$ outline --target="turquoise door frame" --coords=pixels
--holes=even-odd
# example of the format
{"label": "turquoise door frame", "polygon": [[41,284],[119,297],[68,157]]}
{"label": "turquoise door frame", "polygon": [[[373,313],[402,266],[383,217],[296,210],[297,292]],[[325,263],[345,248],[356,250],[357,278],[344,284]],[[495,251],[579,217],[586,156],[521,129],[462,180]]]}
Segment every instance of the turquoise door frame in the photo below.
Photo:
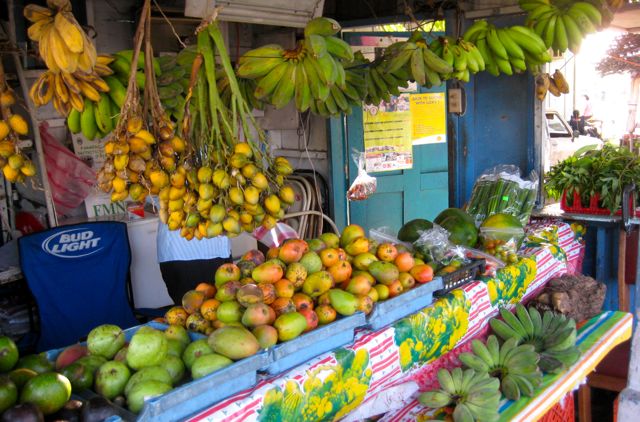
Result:
{"label": "turquoise door frame", "polygon": [[[377,192],[365,201],[350,202],[346,200],[346,191],[357,175],[357,167],[350,157],[353,148],[359,151],[364,151],[364,134],[362,120],[362,108],[354,108],[352,116],[329,119],[328,130],[330,137],[331,177],[332,201],[335,221],[340,229],[350,223],[357,223],[368,229],[386,226],[396,231],[407,221],[417,218],[433,219],[439,212],[449,206],[449,172],[447,143],[420,145],[413,146],[414,165],[412,169],[372,173],[377,179]],[[349,38],[363,35],[382,36],[409,37],[409,33],[348,33]],[[432,89],[421,89],[417,92],[446,92],[445,85]]]}

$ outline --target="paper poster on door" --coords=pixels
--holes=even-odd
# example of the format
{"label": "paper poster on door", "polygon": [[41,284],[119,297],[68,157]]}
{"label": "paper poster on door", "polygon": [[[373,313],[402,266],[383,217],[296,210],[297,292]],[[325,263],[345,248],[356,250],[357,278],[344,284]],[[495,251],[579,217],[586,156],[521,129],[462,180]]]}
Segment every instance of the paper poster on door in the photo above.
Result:
{"label": "paper poster on door", "polygon": [[430,93],[414,94],[410,95],[411,130],[412,132],[411,136],[413,145],[418,145],[440,143],[446,143],[446,111],[445,94],[441,92],[437,93]]}
{"label": "paper poster on door", "polygon": [[399,170],[412,168],[413,161],[411,135],[412,131],[411,116],[409,101],[409,94],[403,94],[399,97],[392,96],[389,102],[382,101],[377,105],[365,105],[363,109],[364,144],[367,172],[375,172]]}

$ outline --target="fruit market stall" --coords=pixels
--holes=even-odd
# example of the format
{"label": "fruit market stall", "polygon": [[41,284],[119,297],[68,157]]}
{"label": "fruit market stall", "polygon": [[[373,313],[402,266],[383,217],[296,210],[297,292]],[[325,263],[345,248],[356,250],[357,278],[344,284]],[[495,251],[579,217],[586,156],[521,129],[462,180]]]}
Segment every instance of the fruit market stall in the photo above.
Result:
{"label": "fruit market stall", "polygon": [[[301,412],[306,420],[329,420],[346,416],[352,411],[354,420],[389,411],[394,406],[401,407],[409,402],[418,387],[406,383],[414,381],[424,388],[440,366],[450,366],[460,350],[468,349],[468,341],[487,332],[488,318],[497,314],[499,306],[526,301],[542,288],[547,281],[573,265],[583,245],[567,223],[547,223],[539,225],[529,238],[531,242],[525,258],[498,271],[494,278],[471,283],[438,300],[430,307],[393,323],[390,327],[375,332],[361,330],[352,344],[320,356],[280,376],[264,379],[253,388],[228,398],[193,417],[192,420],[288,420]],[[630,320],[629,315],[621,314],[611,319],[620,322],[620,332],[612,331],[610,348],[629,336]],[[609,349],[588,358],[589,365],[598,362]]]}

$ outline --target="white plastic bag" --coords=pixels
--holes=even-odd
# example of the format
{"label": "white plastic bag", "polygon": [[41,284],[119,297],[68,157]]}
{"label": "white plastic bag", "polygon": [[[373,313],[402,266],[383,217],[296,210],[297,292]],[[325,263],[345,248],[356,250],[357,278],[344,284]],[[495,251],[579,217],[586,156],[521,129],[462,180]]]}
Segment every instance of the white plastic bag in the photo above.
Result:
{"label": "white plastic bag", "polygon": [[365,169],[365,156],[364,152],[353,151],[352,158],[358,167],[358,175],[351,185],[347,193],[347,198],[352,201],[365,200],[377,190],[377,182],[376,178],[369,175]]}

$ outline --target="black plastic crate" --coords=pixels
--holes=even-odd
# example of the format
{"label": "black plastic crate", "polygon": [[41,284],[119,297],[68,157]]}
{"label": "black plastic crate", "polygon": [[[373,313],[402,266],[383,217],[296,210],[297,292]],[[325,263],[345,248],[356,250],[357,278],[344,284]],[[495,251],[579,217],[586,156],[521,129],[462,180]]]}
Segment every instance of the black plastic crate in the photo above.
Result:
{"label": "black plastic crate", "polygon": [[434,296],[442,296],[454,289],[459,288],[468,283],[478,278],[478,275],[484,272],[486,261],[483,259],[473,260],[474,261],[461,267],[456,271],[446,274],[442,274],[441,276],[443,280],[443,289],[434,292]]}

